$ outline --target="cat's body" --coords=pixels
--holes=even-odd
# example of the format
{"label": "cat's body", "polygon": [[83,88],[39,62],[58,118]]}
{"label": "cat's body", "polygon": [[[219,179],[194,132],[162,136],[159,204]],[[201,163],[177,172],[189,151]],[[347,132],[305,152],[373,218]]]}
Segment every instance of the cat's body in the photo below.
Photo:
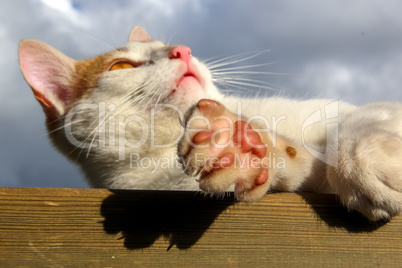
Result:
{"label": "cat's body", "polygon": [[[88,60],[76,62],[43,43],[33,40],[22,41],[20,47],[20,64],[25,77],[46,112],[49,135],[55,146],[73,161],[78,163],[92,186],[111,188],[196,190],[200,187],[207,192],[220,193],[234,183],[237,196],[240,200],[251,201],[258,199],[269,190],[330,192],[338,194],[345,205],[359,211],[372,220],[387,218],[400,213],[402,208],[402,169],[399,164],[402,157],[402,107],[398,104],[376,104],[358,108],[348,104],[331,100],[312,100],[300,101],[283,98],[253,99],[243,99],[225,96],[218,91],[206,66],[190,55],[190,50],[183,46],[168,46],[158,41],[151,40],[144,30],[136,26],[132,31],[128,46]],[[222,129],[222,124],[214,120],[213,116],[227,116],[231,132],[235,123],[249,120],[251,127],[256,129],[265,145],[258,150],[253,144],[246,150],[231,138],[225,149],[201,148],[196,147],[207,143],[204,136],[197,140],[194,136],[204,129]],[[229,152],[235,156],[237,150],[243,159],[247,155],[269,162],[268,168],[262,165],[252,169],[242,167],[238,170],[231,166],[209,170],[203,175],[200,169],[209,153],[220,155]],[[198,129],[194,129],[192,124],[198,115],[211,120],[210,125],[198,125]],[[184,174],[182,165],[176,160],[178,142],[180,159],[188,175]],[[197,154],[205,158],[199,163],[191,158]],[[222,104],[209,101],[196,103],[202,99],[214,99]],[[189,175],[198,175],[199,183]],[[222,132],[219,137],[227,135]],[[216,114],[209,113],[216,110]]]}

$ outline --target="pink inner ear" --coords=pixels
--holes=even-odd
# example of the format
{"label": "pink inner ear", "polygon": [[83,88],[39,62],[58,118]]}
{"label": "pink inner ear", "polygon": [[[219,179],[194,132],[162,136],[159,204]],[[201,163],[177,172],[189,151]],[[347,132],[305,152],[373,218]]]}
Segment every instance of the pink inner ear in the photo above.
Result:
{"label": "pink inner ear", "polygon": [[37,40],[25,40],[20,43],[19,54],[20,65],[24,76],[28,83],[34,91],[35,96],[40,103],[47,107],[54,107],[60,115],[64,114],[67,105],[69,105],[72,93],[69,89],[70,81],[72,73],[74,70],[74,61],[55,49]]}
{"label": "pink inner ear", "polygon": [[136,26],[132,28],[129,38],[129,42],[144,42],[151,41],[151,39],[147,32],[142,28],[138,26]]}

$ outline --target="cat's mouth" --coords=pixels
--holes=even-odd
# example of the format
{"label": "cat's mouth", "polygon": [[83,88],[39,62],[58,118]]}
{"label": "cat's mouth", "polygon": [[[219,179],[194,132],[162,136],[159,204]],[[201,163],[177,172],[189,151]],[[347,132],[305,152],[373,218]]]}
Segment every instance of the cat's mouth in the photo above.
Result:
{"label": "cat's mouth", "polygon": [[175,86],[169,95],[175,94],[178,91],[186,92],[194,89],[201,86],[201,82],[197,75],[194,72],[188,71],[182,75],[177,81]]}
{"label": "cat's mouth", "polygon": [[185,80],[194,79],[199,83],[200,83],[199,80],[195,74],[191,72],[186,72],[178,81],[176,87],[177,88],[181,87],[180,86]]}

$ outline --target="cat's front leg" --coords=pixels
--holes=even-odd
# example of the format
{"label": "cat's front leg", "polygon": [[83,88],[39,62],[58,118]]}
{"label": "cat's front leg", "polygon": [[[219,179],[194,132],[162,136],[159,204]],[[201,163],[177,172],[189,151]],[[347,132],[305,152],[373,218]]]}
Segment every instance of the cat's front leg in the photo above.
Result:
{"label": "cat's front leg", "polygon": [[[299,168],[304,162],[300,160],[301,152],[296,148],[289,145],[286,139],[278,138],[274,147],[269,133],[262,131],[262,127],[253,122],[248,122],[247,118],[230,112],[221,104],[212,100],[203,99],[191,108],[186,114],[183,124],[185,128],[185,134],[178,145],[178,154],[186,173],[197,178],[201,189],[207,193],[218,194],[223,192],[233,185],[235,186],[235,195],[238,200],[249,202],[259,200],[269,189],[276,188],[282,190],[295,190],[301,185],[305,176],[294,176],[277,176],[277,174],[284,174],[282,169],[288,168],[289,163],[299,175],[303,173]],[[309,169],[311,165],[305,165],[305,169]]]}

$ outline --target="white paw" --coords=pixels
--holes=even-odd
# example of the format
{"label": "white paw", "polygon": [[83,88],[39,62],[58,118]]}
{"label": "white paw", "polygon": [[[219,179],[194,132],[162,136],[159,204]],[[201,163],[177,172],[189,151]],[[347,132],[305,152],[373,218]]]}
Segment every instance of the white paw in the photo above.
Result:
{"label": "white paw", "polygon": [[207,193],[218,194],[227,190],[230,186],[235,185],[235,195],[238,200],[245,201],[255,201],[262,197],[267,191],[269,187],[269,181],[270,175],[267,167],[266,169],[262,162],[267,153],[267,146],[260,136],[244,119],[230,112],[221,104],[212,100],[202,99],[187,112],[184,124],[186,128],[185,133],[178,146],[178,154],[186,173],[192,176],[197,176],[200,188]]}
{"label": "white paw", "polygon": [[340,140],[339,151],[339,161],[337,167],[328,166],[327,173],[328,182],[339,196],[342,203],[349,208],[358,211],[368,218],[373,221],[390,219],[393,216],[399,215],[402,211],[402,142],[401,138],[393,134],[382,131],[378,131],[371,129],[370,132],[365,132],[355,140],[344,138]]}

